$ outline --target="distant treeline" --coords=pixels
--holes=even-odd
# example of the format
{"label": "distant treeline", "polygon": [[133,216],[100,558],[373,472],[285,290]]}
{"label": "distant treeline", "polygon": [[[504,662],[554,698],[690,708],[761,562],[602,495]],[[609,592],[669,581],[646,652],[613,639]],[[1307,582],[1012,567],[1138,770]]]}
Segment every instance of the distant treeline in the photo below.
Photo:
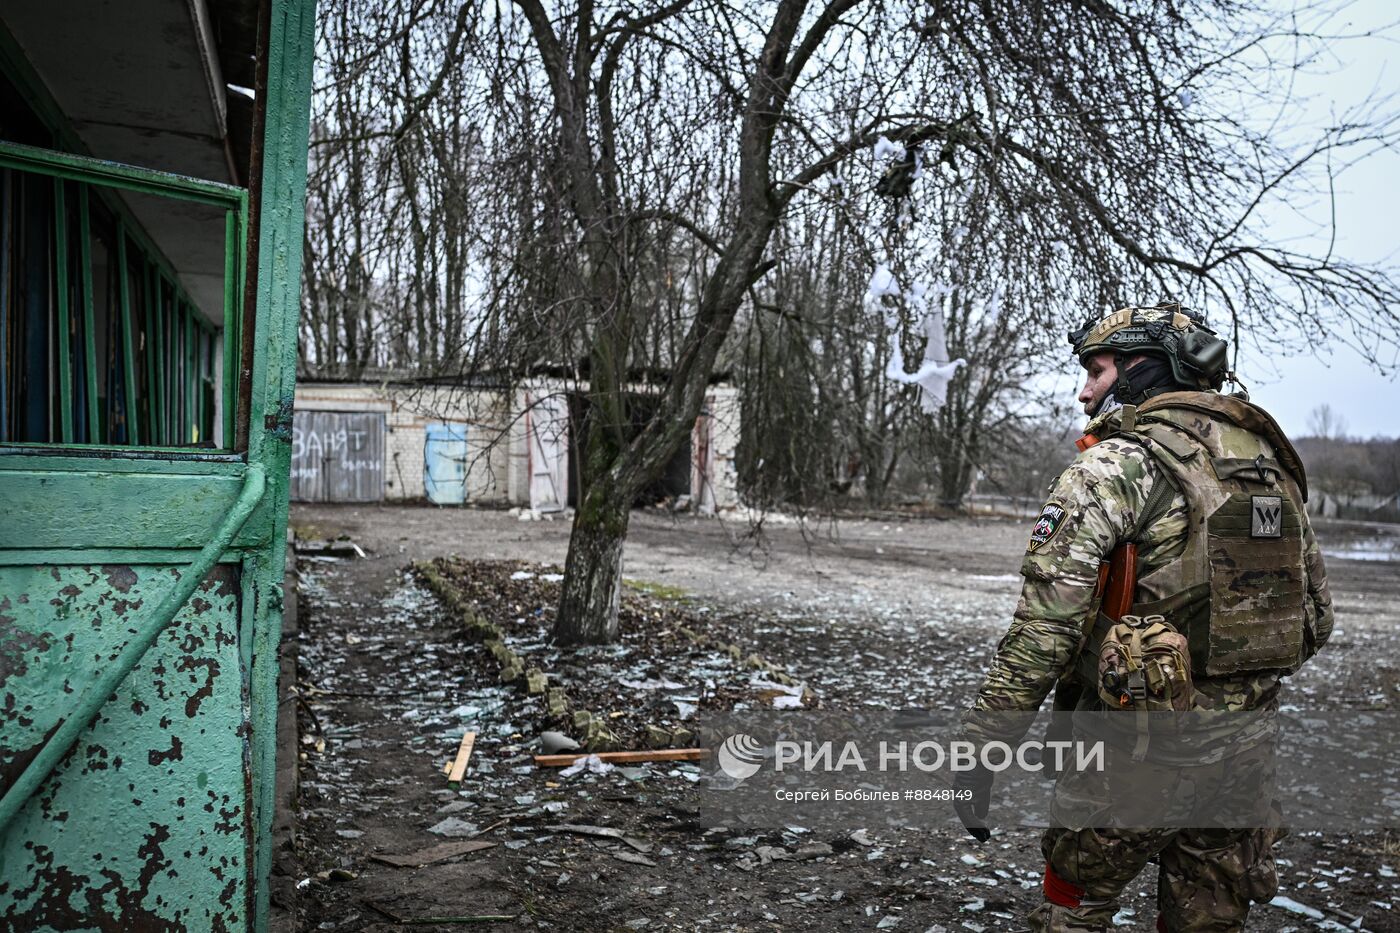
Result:
{"label": "distant treeline", "polygon": [[1400,521],[1400,438],[1373,438],[1368,440],[1346,437],[1309,436],[1297,439],[1295,444],[1307,470],[1311,495],[1310,508],[1315,514],[1340,518],[1379,521]]}

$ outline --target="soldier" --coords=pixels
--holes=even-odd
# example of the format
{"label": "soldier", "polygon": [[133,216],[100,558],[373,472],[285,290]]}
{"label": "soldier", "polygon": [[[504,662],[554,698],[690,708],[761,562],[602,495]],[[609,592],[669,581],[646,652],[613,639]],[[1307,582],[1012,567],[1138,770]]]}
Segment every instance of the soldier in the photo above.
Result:
{"label": "soldier", "polygon": [[[1328,640],[1334,619],[1322,558],[1304,509],[1306,482],[1301,462],[1271,417],[1244,396],[1220,394],[1226,371],[1226,346],[1197,316],[1175,304],[1117,310],[1069,335],[1087,377],[1079,398],[1090,418],[1076,459],[1053,483],[1047,503],[1034,525],[1021,571],[1024,581],[1020,601],[967,721],[967,734],[976,741],[1018,741],[1026,719],[1006,714],[1035,712],[1058,683],[1055,709],[1107,710],[1102,666],[1115,620],[1102,612],[1107,571],[1116,549],[1134,545],[1137,567],[1125,623],[1161,613],[1156,636],[1189,671],[1175,708],[1198,710],[1276,710],[1281,679],[1296,670]],[[1041,844],[1046,860],[1044,901],[1027,919],[1036,931],[1108,930],[1123,888],[1154,859],[1158,862],[1158,928],[1164,931],[1241,931],[1252,901],[1268,901],[1278,889],[1271,848],[1280,834],[1276,829],[1108,829],[1068,825],[1047,829]],[[972,790],[974,803],[957,806],[972,835],[982,840],[992,778],[984,771],[961,774],[958,786]],[[1093,777],[1062,773],[1055,795],[1094,795]]]}

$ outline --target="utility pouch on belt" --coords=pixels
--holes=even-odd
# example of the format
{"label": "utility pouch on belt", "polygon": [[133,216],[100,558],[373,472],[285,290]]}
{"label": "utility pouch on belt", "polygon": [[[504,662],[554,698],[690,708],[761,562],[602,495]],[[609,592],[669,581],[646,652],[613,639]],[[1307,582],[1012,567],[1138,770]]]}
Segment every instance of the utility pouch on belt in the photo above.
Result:
{"label": "utility pouch on belt", "polygon": [[1099,695],[1111,709],[1136,712],[1138,719],[1133,757],[1138,760],[1145,758],[1150,735],[1150,712],[1185,711],[1191,709],[1193,693],[1190,666],[1190,653],[1187,639],[1179,633],[1160,615],[1141,616],[1126,615],[1109,627],[1099,645],[1097,683]]}
{"label": "utility pouch on belt", "polygon": [[1191,708],[1192,690],[1189,648],[1186,637],[1177,632],[1161,615],[1142,616],[1126,615],[1108,629],[1099,647],[1097,684],[1100,696],[1113,710],[1186,711]]}

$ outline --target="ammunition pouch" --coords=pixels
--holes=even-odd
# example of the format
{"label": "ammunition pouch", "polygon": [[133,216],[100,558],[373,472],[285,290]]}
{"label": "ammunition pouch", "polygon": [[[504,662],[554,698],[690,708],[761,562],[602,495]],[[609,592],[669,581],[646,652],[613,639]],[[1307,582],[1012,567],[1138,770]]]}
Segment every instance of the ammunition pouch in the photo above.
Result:
{"label": "ammunition pouch", "polygon": [[1109,627],[1098,646],[1096,683],[1100,697],[1111,709],[1184,712],[1191,709],[1193,692],[1188,641],[1160,615],[1144,616],[1126,615]]}
{"label": "ammunition pouch", "polygon": [[1190,649],[1187,639],[1160,615],[1126,615],[1116,621],[1101,613],[1077,659],[1076,674],[1081,684],[1090,685],[1107,710],[1135,713],[1133,758],[1145,759],[1151,731],[1174,733],[1177,722],[1170,717],[1151,716],[1155,713],[1188,712],[1193,708],[1194,694]]}

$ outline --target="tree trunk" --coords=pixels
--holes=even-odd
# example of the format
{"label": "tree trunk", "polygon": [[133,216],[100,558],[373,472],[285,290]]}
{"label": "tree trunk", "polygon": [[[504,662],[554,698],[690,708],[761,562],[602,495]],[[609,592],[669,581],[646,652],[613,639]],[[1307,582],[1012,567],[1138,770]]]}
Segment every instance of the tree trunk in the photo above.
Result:
{"label": "tree trunk", "polygon": [[559,644],[600,644],[615,641],[618,636],[623,547],[630,517],[630,497],[605,484],[606,480],[596,478],[576,512],[572,528],[561,595],[554,630],[554,641]]}

